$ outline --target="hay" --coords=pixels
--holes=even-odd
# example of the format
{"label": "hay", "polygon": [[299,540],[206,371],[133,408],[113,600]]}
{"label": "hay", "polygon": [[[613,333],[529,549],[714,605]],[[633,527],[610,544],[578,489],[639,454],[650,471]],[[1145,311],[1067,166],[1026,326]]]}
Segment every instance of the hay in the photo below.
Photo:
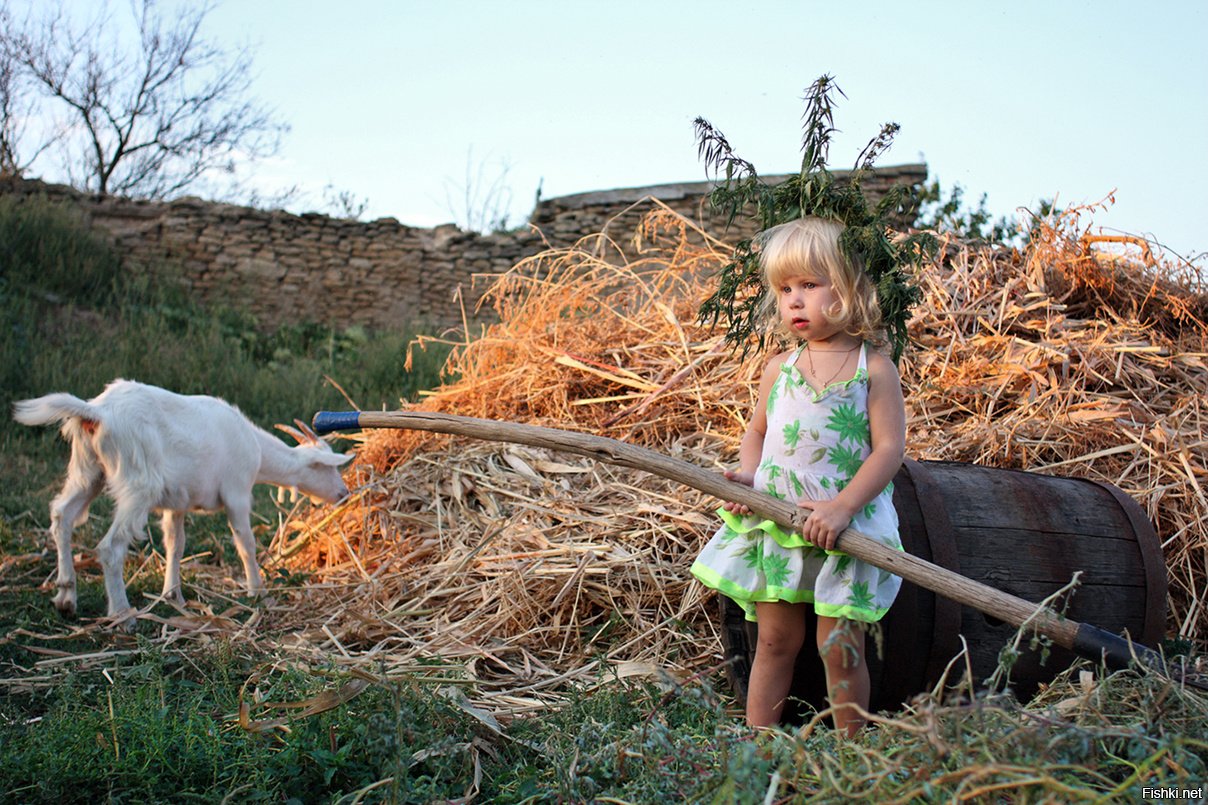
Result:
{"label": "hay", "polygon": [[[691,582],[686,568],[713,527],[713,500],[662,479],[528,448],[405,431],[364,433],[351,483],[359,492],[349,504],[288,523],[271,547],[269,563],[311,573],[315,583],[291,593],[290,605],[267,611],[258,628],[296,651],[333,654],[341,663],[414,666],[417,661],[459,662],[497,709],[523,711],[568,681],[663,670],[682,675],[720,661],[720,646],[706,590]],[[902,364],[908,402],[909,455],[1107,480],[1136,498],[1156,523],[1170,570],[1170,634],[1203,641],[1208,525],[1205,391],[1208,387],[1208,301],[1192,276],[1089,250],[1076,210],[1040,225],[1026,253],[949,241],[919,277],[926,298],[910,326],[916,345]],[[727,248],[657,206],[630,244],[601,235],[526,260],[496,281],[487,296],[500,318],[481,337],[456,346],[447,366],[453,382],[431,392],[417,408],[586,431],[637,443],[711,468],[732,465],[763,358],[740,363],[720,347],[720,334],[696,325],[696,311]]]}
{"label": "hay", "polygon": [[[269,552],[292,570],[308,570],[321,585],[304,591],[305,607],[274,618],[274,632],[297,626],[304,642],[345,652],[349,661],[411,662],[420,657],[462,662],[478,685],[512,699],[520,711],[570,679],[690,670],[717,661],[719,642],[704,605],[705,591],[690,581],[685,564],[712,525],[711,499],[663,479],[546,451],[407,431],[381,431],[365,434],[356,468],[357,501],[287,526]],[[686,246],[683,219],[666,212],[648,219],[640,242],[622,248],[602,235],[524,262],[494,285],[490,296],[501,320],[481,337],[456,348],[448,365],[457,382],[429,394],[419,408],[589,431],[658,449],[707,467],[733,454],[750,401],[749,376],[760,367],[728,360],[719,337],[692,324],[703,284],[699,275],[716,265],[716,251]],[[327,622],[330,637],[301,627],[304,620]]]}
{"label": "hay", "polygon": [[1041,227],[1030,249],[1023,255],[960,246],[943,254],[921,278],[927,295],[911,329],[921,348],[912,351],[902,366],[909,407],[908,450],[921,456],[1108,481],[1137,499],[1156,527],[1166,557],[1170,587],[1168,633],[1203,641],[1208,551],[1208,501],[1203,490],[1208,474],[1208,400],[1208,295],[1190,267],[1164,266],[1164,275],[1137,263],[1088,251],[1079,234],[1085,209],[1075,209]]}

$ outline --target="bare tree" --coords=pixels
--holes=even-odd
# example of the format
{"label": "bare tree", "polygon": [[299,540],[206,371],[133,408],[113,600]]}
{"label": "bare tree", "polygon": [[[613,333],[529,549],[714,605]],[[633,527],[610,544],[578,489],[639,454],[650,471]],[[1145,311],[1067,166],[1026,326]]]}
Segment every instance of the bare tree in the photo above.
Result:
{"label": "bare tree", "polygon": [[[32,146],[22,148],[20,144],[29,140],[27,128],[37,103],[30,93],[30,86],[15,56],[0,37],[0,177],[22,175],[32,162],[53,145],[57,138],[52,135],[45,136]],[[0,4],[0,32],[12,30],[11,16],[6,5]]]}
{"label": "bare tree", "polygon": [[[67,16],[63,0],[40,4],[20,24],[9,17],[0,31],[0,56],[19,70],[19,76],[40,91],[43,105],[37,112],[56,121],[50,130],[59,133],[60,168],[72,184],[87,191],[152,198],[165,198],[220,175],[233,175],[241,163],[274,154],[287,127],[250,96],[252,58],[247,48],[227,49],[204,39],[200,29],[214,3],[184,4],[174,18],[164,18],[154,0],[130,0],[137,43],[133,45],[121,36],[121,26],[113,24],[106,1],[97,17],[82,23]],[[19,133],[6,108],[3,128],[14,136]],[[14,165],[18,165],[19,138],[8,139]]]}
{"label": "bare tree", "polygon": [[[21,124],[22,116],[18,110],[23,100],[16,64],[0,50],[0,177],[22,174],[25,166],[20,163],[17,151],[17,142],[22,138]],[[0,8],[0,27],[8,28],[7,14]]]}

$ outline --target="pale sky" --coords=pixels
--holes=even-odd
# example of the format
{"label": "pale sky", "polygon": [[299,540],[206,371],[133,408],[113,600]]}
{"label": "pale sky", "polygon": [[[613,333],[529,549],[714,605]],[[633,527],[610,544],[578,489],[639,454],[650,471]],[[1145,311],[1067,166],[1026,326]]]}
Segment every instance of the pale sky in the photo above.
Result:
{"label": "pale sky", "polygon": [[[481,189],[506,172],[514,224],[527,217],[539,184],[543,197],[706,178],[694,143],[693,118],[705,116],[761,174],[798,169],[803,90],[819,75],[830,72],[847,95],[836,112],[837,137],[831,151],[831,167],[848,168],[885,120],[902,128],[881,166],[924,161],[945,188],[960,183],[972,201],[984,193],[997,216],[1056,196],[1060,204],[1095,202],[1115,193],[1115,205],[1092,220],[1107,233],[1146,234],[1188,258],[1208,251],[1204,195],[1208,190],[1208,5],[1200,0],[1162,2],[864,2],[660,0],[342,0],[222,0],[204,30],[217,42],[254,47],[257,92],[292,127],[278,156],[258,167],[256,180],[267,190],[296,184],[317,198],[327,184],[369,202],[364,219],[390,216],[417,227],[449,222],[463,214],[451,201],[464,188],[468,163]],[[167,9],[190,0],[163,0]]]}

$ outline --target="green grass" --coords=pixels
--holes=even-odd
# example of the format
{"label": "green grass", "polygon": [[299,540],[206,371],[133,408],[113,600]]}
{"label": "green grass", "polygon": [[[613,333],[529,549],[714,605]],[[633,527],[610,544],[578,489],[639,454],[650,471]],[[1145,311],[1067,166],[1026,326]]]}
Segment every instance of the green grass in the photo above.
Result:
{"label": "green grass", "polygon": [[[174,801],[218,802],[229,796],[240,802],[338,802],[374,786],[368,801],[423,803],[459,799],[476,789],[484,802],[585,801],[608,792],[639,802],[690,801],[723,772],[710,762],[724,717],[702,697],[681,694],[667,699],[652,685],[613,682],[542,718],[526,720],[505,731],[486,726],[440,684],[417,679],[382,679],[337,709],[287,722],[288,730],[248,731],[238,725],[240,697],[252,698],[242,683],[263,667],[252,657],[240,656],[230,644],[219,644],[214,651],[188,658],[149,647],[130,661],[64,679],[35,708],[10,696],[0,701],[0,799],[33,803],[75,801],[155,802]],[[338,676],[320,669],[294,669],[256,676],[256,688],[266,702],[298,702],[339,685]],[[668,764],[658,750],[678,750],[681,758]],[[280,715],[259,705],[251,718]]]}
{"label": "green grass", "polygon": [[[229,645],[220,644],[215,651],[187,658],[149,648],[133,661],[108,670],[107,676],[95,673],[69,677],[49,694],[42,717],[30,724],[25,709],[0,711],[6,723],[0,728],[4,749],[0,764],[0,791],[4,799],[31,802],[98,801],[141,802],[189,801],[210,802],[233,796],[240,802],[326,802],[394,775],[400,779],[389,786],[411,802],[457,797],[466,772],[465,759],[458,751],[429,752],[434,747],[468,744],[474,737],[474,720],[441,697],[407,683],[387,683],[373,687],[337,710],[291,721],[288,731],[253,732],[242,729],[237,722],[242,682],[255,670],[251,660],[236,655]],[[291,670],[260,689],[272,701],[296,701],[320,692],[330,678]],[[421,762],[410,762],[418,752],[431,754]]]}
{"label": "green grass", "polygon": [[39,692],[0,697],[0,800],[27,802],[440,802],[472,797],[482,802],[533,803],[616,801],[637,803],[698,802],[761,803],[771,790],[775,801],[948,801],[968,794],[968,801],[1141,801],[1143,788],[1195,788],[1208,774],[1204,705],[1156,678],[1120,673],[1100,682],[1102,690],[1081,709],[1061,715],[1052,701],[1024,710],[1007,696],[942,701],[922,698],[908,711],[849,741],[824,728],[754,733],[738,725],[708,685],[671,686],[603,679],[592,690],[566,691],[563,705],[502,726],[480,717],[448,683],[417,676],[378,678],[340,707],[285,722],[288,729],[246,730],[238,724],[240,701],[247,701],[253,721],[296,712],[269,708],[267,702],[298,702],[337,688],[349,678],[334,668],[282,665],[221,640],[207,651],[187,655],[145,645],[142,651],[106,663],[106,669],[76,673]]}

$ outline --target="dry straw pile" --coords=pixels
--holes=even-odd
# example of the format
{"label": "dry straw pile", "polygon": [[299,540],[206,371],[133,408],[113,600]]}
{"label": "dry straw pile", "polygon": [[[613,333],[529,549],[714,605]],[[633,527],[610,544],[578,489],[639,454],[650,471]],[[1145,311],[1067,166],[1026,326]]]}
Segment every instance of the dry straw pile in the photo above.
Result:
{"label": "dry straw pile", "polygon": [[[660,478],[527,448],[408,431],[376,431],[363,434],[349,503],[288,525],[270,549],[277,563],[314,574],[288,607],[268,608],[262,625],[295,648],[387,670],[440,661],[467,668],[484,697],[503,710],[524,711],[568,680],[668,670],[679,674],[708,669],[721,658],[711,603],[686,569],[714,526],[714,500]],[[910,455],[1105,479],[1134,495],[1156,523],[1170,570],[1170,633],[1203,641],[1208,552],[1207,326],[1208,299],[1187,274],[1089,250],[1075,212],[1040,225],[1026,253],[950,242],[918,278],[927,295],[910,328],[916,345],[905,360]],[[602,235],[530,259],[496,281],[488,297],[500,317],[481,337],[457,345],[448,365],[453,382],[425,397],[421,409],[579,430],[637,443],[709,467],[732,466],[763,358],[740,363],[720,345],[720,335],[694,323],[707,279],[728,249],[669,212],[655,207],[634,239],[623,244]]]}

